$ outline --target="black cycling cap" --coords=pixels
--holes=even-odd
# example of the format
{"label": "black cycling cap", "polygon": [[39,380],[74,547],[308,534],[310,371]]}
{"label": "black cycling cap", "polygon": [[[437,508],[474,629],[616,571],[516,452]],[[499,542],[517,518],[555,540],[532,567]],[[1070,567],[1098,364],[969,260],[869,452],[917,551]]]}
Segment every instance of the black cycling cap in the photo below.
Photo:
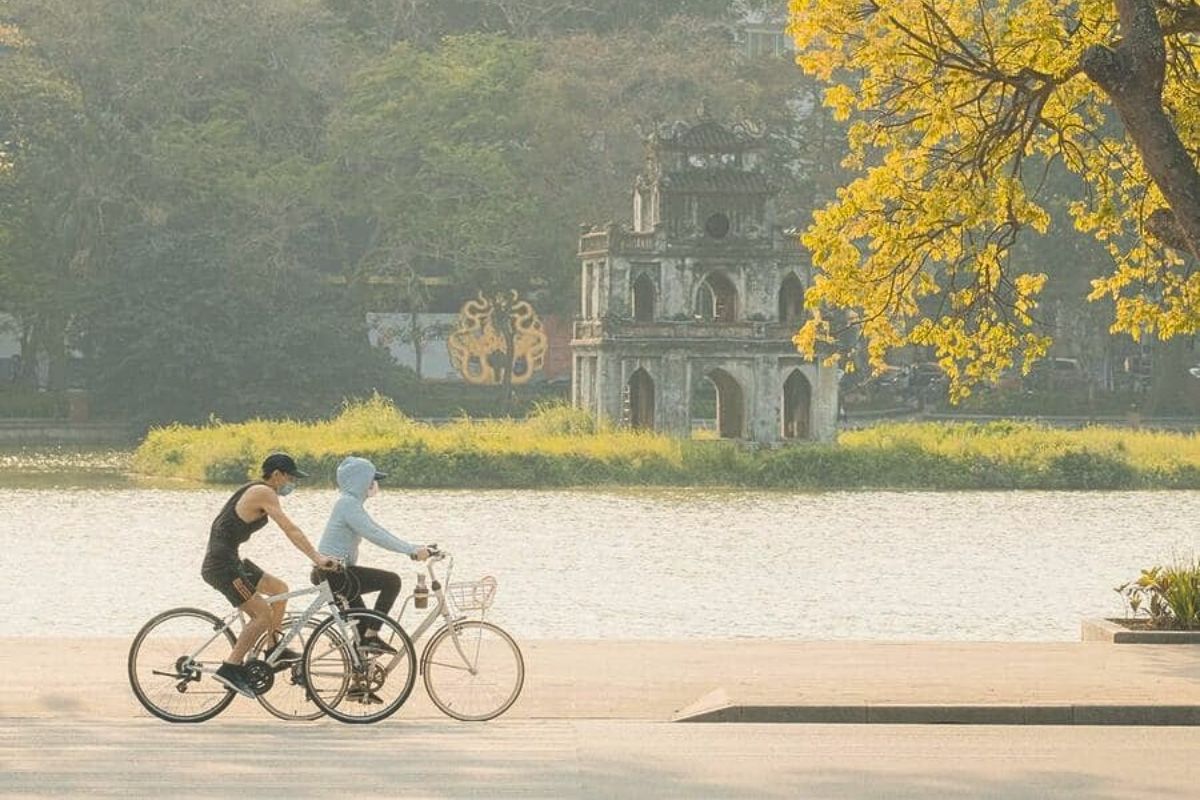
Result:
{"label": "black cycling cap", "polygon": [[310,476],[298,468],[297,464],[292,457],[285,453],[273,453],[266,458],[262,464],[262,475],[264,478],[268,477],[277,470],[281,471],[285,474],[299,478],[306,478]]}
{"label": "black cycling cap", "polygon": [[388,473],[379,471],[375,471],[374,480],[378,481],[383,479],[387,477]]}

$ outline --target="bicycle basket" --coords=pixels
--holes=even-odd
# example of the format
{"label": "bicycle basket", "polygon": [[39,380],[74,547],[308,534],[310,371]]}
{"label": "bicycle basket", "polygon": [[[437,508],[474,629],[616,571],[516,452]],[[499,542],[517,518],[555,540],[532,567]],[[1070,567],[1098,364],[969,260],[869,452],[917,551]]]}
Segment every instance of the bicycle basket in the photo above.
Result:
{"label": "bicycle basket", "polygon": [[453,605],[461,611],[485,610],[492,605],[497,586],[497,580],[491,576],[487,576],[477,581],[473,581],[448,584],[446,588],[447,596]]}

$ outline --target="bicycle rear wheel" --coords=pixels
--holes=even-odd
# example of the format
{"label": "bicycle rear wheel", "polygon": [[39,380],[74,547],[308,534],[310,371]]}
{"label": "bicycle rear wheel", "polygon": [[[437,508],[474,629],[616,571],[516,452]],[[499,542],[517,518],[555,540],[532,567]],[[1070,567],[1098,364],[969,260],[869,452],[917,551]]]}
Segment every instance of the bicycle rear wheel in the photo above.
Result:
{"label": "bicycle rear wheel", "polygon": [[[394,620],[373,610],[353,609],[328,618],[316,628],[305,647],[302,664],[312,700],[323,712],[340,721],[348,723],[371,723],[387,718],[405,702],[413,689],[416,677],[416,654],[410,638]],[[396,652],[390,653],[368,650],[361,643],[360,626],[369,629],[378,629],[380,639]]]}
{"label": "bicycle rear wheel", "polygon": [[462,721],[484,721],[492,719],[507,711],[517,699],[523,686],[524,664],[520,649],[509,634],[494,624],[477,620],[461,620],[442,627],[429,642],[422,656],[421,665],[426,689],[433,703],[447,715]]}
{"label": "bicycle rear wheel", "polygon": [[135,698],[153,715],[170,722],[202,722],[216,716],[232,702],[234,694],[211,677],[236,641],[233,632],[214,614],[195,608],[178,608],[161,613],[147,622],[135,637],[128,655],[128,675]]}
{"label": "bicycle rear wheel", "polygon": [[[293,663],[278,666],[271,689],[255,697],[267,711],[278,718],[288,721],[311,721],[319,718],[325,714],[312,699],[304,674],[303,659]],[[304,647],[318,625],[318,620],[309,620],[288,646],[293,650],[303,653]],[[265,660],[274,646],[274,635],[264,634],[251,651],[250,658]],[[288,615],[283,619],[282,628],[285,633],[290,630],[296,619],[296,615]]]}

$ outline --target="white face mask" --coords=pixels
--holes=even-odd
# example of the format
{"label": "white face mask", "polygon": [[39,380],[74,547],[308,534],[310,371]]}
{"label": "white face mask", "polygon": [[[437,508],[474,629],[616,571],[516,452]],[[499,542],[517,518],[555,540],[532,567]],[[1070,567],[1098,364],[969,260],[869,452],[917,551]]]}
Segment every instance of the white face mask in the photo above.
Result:
{"label": "white face mask", "polygon": [[370,486],[367,491],[367,498],[372,498],[378,495],[380,490],[379,487],[378,482],[373,480]]}

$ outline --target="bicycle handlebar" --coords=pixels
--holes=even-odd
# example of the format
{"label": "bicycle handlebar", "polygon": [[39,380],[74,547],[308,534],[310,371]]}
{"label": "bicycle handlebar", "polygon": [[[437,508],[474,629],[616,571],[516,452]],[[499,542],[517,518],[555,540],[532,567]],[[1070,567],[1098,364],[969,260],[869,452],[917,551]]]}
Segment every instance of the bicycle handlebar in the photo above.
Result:
{"label": "bicycle handlebar", "polygon": [[445,579],[449,580],[449,573],[453,567],[453,556],[447,552],[439,549],[436,544],[426,545],[429,552],[429,556],[425,561],[425,567],[432,581],[437,581],[438,577],[434,570],[434,565],[443,561],[448,561]]}

